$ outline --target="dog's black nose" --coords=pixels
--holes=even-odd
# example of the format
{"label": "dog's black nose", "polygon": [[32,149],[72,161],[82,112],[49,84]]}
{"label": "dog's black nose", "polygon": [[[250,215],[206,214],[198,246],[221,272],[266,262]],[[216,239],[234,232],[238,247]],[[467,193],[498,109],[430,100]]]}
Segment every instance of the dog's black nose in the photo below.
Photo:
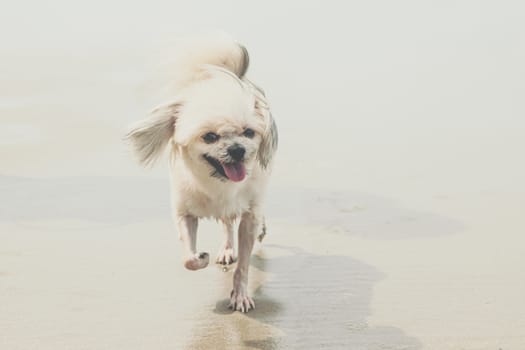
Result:
{"label": "dog's black nose", "polygon": [[236,161],[240,161],[243,160],[244,156],[246,151],[245,148],[238,144],[234,144],[227,149],[228,153],[232,158],[232,159]]}

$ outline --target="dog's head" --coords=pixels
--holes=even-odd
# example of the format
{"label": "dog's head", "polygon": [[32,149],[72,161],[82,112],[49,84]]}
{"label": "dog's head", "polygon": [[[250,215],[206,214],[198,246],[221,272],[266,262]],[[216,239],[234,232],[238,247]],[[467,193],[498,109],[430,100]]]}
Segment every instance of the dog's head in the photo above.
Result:
{"label": "dog's head", "polygon": [[162,152],[170,140],[176,157],[182,157],[189,169],[195,172],[207,174],[222,181],[240,182],[250,175],[253,166],[268,167],[277,146],[277,131],[262,91],[250,82],[242,79],[233,72],[214,66],[208,66],[200,79],[189,86],[173,102],[154,109],[149,118],[136,124],[131,130],[128,135],[142,163],[146,165],[154,162]]}

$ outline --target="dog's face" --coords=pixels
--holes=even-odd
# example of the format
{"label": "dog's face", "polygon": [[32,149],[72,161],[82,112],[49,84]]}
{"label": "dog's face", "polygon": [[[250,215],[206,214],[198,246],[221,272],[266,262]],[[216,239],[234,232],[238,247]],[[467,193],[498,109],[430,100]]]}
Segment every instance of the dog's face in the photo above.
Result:
{"label": "dog's face", "polygon": [[265,105],[264,96],[236,78],[222,72],[218,72],[210,77],[194,84],[178,97],[177,102],[160,107],[153,111],[152,117],[135,128],[130,134],[143,163],[148,163],[154,160],[165,143],[171,138],[175,157],[183,157],[186,165],[192,171],[222,181],[240,182],[249,177],[254,166],[267,167],[276,147],[277,137],[276,129]]}
{"label": "dog's face", "polygon": [[226,121],[223,125],[203,128],[200,134],[195,137],[187,146],[187,151],[190,157],[193,162],[202,162],[208,167],[210,176],[223,180],[229,180],[235,182],[242,181],[251,171],[255,163],[255,159],[259,148],[261,138],[260,133],[256,132],[255,125],[233,123]]}
{"label": "dog's face", "polygon": [[186,160],[195,171],[204,171],[210,176],[225,181],[240,182],[250,175],[259,151],[264,130],[264,121],[256,112],[256,104],[254,96],[250,94],[235,80],[228,76],[220,76],[197,85],[185,93],[185,101],[177,120],[173,139],[176,147],[181,147],[180,152],[184,155]]}

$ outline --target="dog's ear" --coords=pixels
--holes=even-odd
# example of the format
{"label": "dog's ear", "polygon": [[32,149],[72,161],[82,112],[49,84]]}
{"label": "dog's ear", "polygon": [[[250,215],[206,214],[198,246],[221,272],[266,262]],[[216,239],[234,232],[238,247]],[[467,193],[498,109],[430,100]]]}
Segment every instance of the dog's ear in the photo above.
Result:
{"label": "dog's ear", "polygon": [[266,168],[272,159],[274,154],[277,149],[278,143],[278,133],[276,125],[274,120],[270,113],[269,120],[269,126],[263,135],[261,143],[259,147],[258,153],[257,157],[263,169]]}
{"label": "dog's ear", "polygon": [[175,129],[176,120],[180,110],[181,105],[178,101],[155,108],[146,119],[142,120],[131,126],[131,127],[125,138],[129,140],[141,164],[145,166],[153,164],[157,158],[161,155],[174,133]]}
{"label": "dog's ear", "polygon": [[264,121],[265,129],[262,135],[262,138],[257,155],[257,158],[262,168],[265,169],[272,159],[278,145],[278,132],[276,124],[272,116],[266,101],[263,91],[258,86],[253,86],[256,88],[255,93],[255,111]]}

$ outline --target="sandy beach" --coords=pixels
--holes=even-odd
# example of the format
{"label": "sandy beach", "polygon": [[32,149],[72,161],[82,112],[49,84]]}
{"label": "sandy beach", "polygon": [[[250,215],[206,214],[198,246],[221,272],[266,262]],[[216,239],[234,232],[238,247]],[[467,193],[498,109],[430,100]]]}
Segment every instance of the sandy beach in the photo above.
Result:
{"label": "sandy beach", "polygon": [[[522,160],[524,147],[525,12],[520,2],[423,4],[410,2],[325,5],[303,2],[252,4],[238,2],[179,5],[160,2],[136,5],[97,1],[78,6],[63,1],[50,4],[12,5],[10,15],[2,14],[0,85],[0,350],[224,349],[359,349],[525,350],[525,164]],[[122,138],[128,124],[143,117],[153,104],[151,76],[165,44],[178,35],[209,27],[225,29],[245,44],[251,53],[250,77],[266,89],[280,132],[280,146],[266,205],[268,236],[255,247],[250,266],[250,287],[257,309],[244,315],[227,309],[234,265],[225,270],[215,264],[195,273],[185,270],[181,262],[181,246],[171,219],[167,160],[149,170],[139,168]],[[222,236],[219,225],[209,220],[199,228],[199,247],[215,256]]]}

